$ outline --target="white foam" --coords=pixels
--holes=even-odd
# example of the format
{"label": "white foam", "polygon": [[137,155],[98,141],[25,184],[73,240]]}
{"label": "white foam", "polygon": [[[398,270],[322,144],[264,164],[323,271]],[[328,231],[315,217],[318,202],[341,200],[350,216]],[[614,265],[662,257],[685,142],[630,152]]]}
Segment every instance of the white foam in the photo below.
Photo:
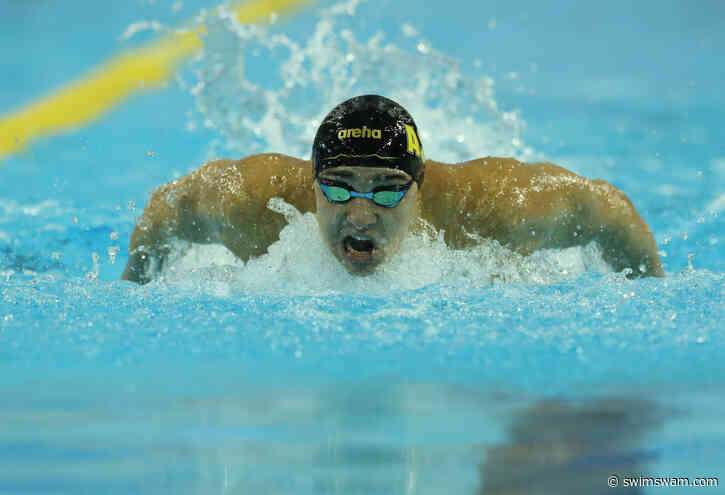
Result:
{"label": "white foam", "polygon": [[[360,26],[367,14],[366,9],[378,9],[373,3],[353,0],[319,10],[314,30],[294,37],[273,28],[237,24],[232,15],[210,14],[201,19],[208,28],[203,55],[198,58],[197,82],[191,91],[201,115],[199,121],[218,130],[225,138],[226,154],[276,151],[307,159],[316,128],[326,113],[343,100],[357,94],[378,93],[400,102],[416,119],[428,158],[454,162],[488,155],[513,156],[523,159],[536,158],[534,150],[526,145],[521,137],[526,124],[517,111],[501,111],[496,102],[493,79],[484,75],[472,76],[464,74],[461,61],[437,51],[429,42],[416,36],[401,36],[399,31],[389,32],[378,31],[368,36]],[[224,150],[213,149],[209,156],[224,154]],[[410,35],[410,29],[401,21],[401,29]]]}
{"label": "white foam", "polygon": [[[317,126],[328,111],[345,99],[358,94],[379,93],[398,101],[415,117],[428,158],[452,162],[490,155],[513,156],[526,160],[541,157],[521,139],[526,124],[517,111],[502,111],[496,101],[493,79],[484,75],[473,77],[463,72],[461,61],[440,52],[401,20],[399,30],[390,33],[378,31],[368,35],[359,27],[368,9],[380,8],[372,2],[350,0],[319,11],[314,29],[294,37],[269,27],[240,25],[224,9],[200,17],[207,27],[204,53],[199,57],[196,74],[198,80],[191,91],[200,113],[199,120],[221,132],[226,150],[211,149],[210,156],[276,151],[307,159]],[[281,202],[271,202],[270,207],[286,215],[289,223],[268,253],[244,264],[220,246],[186,246],[162,275],[168,284],[211,284],[213,290],[225,291],[234,289],[289,294],[351,293],[382,294],[440,283],[460,286],[483,285],[499,282],[549,283],[590,270],[608,272],[596,245],[573,249],[541,251],[525,258],[485,239],[474,249],[458,251],[447,248],[440,235],[415,235],[406,240],[397,256],[371,276],[360,278],[348,274],[322,243],[314,215],[302,215]]]}
{"label": "white foam", "polygon": [[707,208],[707,211],[714,213],[718,213],[725,210],[725,194],[721,194],[721,195],[710,203]]}
{"label": "white foam", "polygon": [[51,216],[65,211],[56,200],[50,199],[35,203],[22,204],[15,200],[9,199],[0,199],[0,220],[6,221],[9,218],[16,215],[24,215],[36,217]]}
{"label": "white foam", "polygon": [[559,250],[540,250],[527,257],[515,253],[490,240],[483,240],[475,249],[455,250],[446,246],[441,234],[418,234],[409,236],[404,242],[399,253],[372,275],[360,277],[349,274],[323,244],[314,213],[301,214],[290,205],[276,199],[270,202],[270,208],[285,215],[289,223],[281,232],[279,241],[269,246],[268,253],[244,263],[222,246],[178,244],[176,253],[161,273],[161,283],[192,287],[202,286],[221,295],[237,290],[284,295],[316,295],[341,293],[352,294],[383,295],[402,290],[412,290],[434,284],[442,284],[460,287],[472,287],[503,283],[526,283],[547,284],[577,276],[589,270],[601,273],[612,272],[603,260],[597,244]]}
{"label": "white foam", "polygon": [[127,27],[123,34],[118,37],[119,41],[126,41],[130,39],[140,32],[149,31],[156,33],[160,32],[164,32],[168,30],[168,28],[159,22],[154,20],[155,21],[138,21],[133,23]]}

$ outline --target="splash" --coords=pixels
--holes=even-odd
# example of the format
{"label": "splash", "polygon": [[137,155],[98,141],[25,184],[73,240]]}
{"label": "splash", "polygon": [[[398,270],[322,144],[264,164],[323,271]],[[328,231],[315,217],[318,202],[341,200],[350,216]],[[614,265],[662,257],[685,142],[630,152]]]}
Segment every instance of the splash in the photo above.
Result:
{"label": "splash", "polygon": [[547,284],[578,276],[587,271],[606,273],[612,271],[603,260],[597,244],[558,250],[541,250],[524,257],[501,246],[496,241],[484,240],[476,247],[464,250],[453,250],[446,245],[442,234],[430,228],[409,236],[402,244],[400,252],[370,276],[360,277],[349,274],[322,242],[316,220],[313,213],[301,214],[292,206],[275,197],[267,207],[286,216],[288,224],[281,232],[279,241],[270,246],[267,253],[244,263],[221,245],[191,245],[179,243],[175,253],[160,274],[159,282],[188,288],[201,287],[222,296],[237,291],[282,295],[328,295],[337,294],[384,295],[399,291],[412,290],[436,284],[467,288],[504,283]]}
{"label": "splash", "polygon": [[[204,126],[215,129],[225,138],[210,149],[210,157],[233,153],[248,154],[271,151],[307,158],[316,129],[326,113],[344,99],[360,94],[373,93],[382,94],[399,102],[409,110],[418,124],[428,157],[445,161],[460,161],[487,155],[512,156],[530,160],[536,153],[521,140],[526,125],[518,113],[501,111],[494,97],[494,81],[489,76],[469,77],[463,73],[461,61],[437,51],[428,42],[401,20],[395,33],[381,29],[366,37],[364,20],[372,15],[377,6],[358,0],[351,0],[319,11],[313,29],[295,37],[274,26],[240,25],[228,11],[204,14],[200,19],[208,28],[205,50],[196,67],[196,83],[191,90]],[[395,44],[392,39],[400,40],[401,46]]]}
{"label": "splash", "polygon": [[[369,34],[364,20],[372,18],[377,7],[362,0],[348,0],[318,11],[312,27],[298,35],[283,32],[278,26],[240,25],[229,10],[202,13],[198,21],[208,27],[204,51],[197,61],[192,93],[203,125],[216,130],[222,137],[209,150],[209,158],[277,151],[307,159],[317,127],[328,111],[340,102],[357,94],[380,93],[401,103],[415,117],[428,158],[452,162],[488,155],[513,156],[526,161],[538,156],[521,138],[526,125],[517,112],[502,111],[495,99],[493,78],[464,75],[461,61],[436,50],[420,33],[400,19]],[[544,250],[525,258],[485,239],[475,248],[458,252],[447,247],[439,233],[430,232],[409,237],[399,254],[372,276],[361,278],[348,274],[322,243],[314,215],[302,215],[289,205],[272,200],[268,207],[287,216],[288,225],[265,255],[243,263],[221,246],[180,246],[175,259],[162,274],[164,282],[183,285],[205,284],[205,288],[224,293],[234,289],[285,294],[316,294],[339,293],[388,294],[392,291],[415,289],[437,283],[465,286],[488,285],[500,282],[548,283],[588,271],[609,272],[596,245],[564,250]]]}

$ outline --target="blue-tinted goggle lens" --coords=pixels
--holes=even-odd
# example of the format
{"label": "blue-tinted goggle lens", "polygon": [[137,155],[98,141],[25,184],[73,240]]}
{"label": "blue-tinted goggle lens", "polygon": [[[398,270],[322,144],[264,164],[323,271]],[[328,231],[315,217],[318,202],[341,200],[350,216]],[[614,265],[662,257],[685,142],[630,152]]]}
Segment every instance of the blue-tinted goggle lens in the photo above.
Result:
{"label": "blue-tinted goggle lens", "polygon": [[382,188],[369,193],[359,193],[340,184],[320,182],[320,186],[328,201],[335,203],[344,203],[352,199],[352,197],[360,197],[370,199],[377,205],[390,208],[398,205],[409,189],[413,181],[412,180],[406,184],[389,188]]}

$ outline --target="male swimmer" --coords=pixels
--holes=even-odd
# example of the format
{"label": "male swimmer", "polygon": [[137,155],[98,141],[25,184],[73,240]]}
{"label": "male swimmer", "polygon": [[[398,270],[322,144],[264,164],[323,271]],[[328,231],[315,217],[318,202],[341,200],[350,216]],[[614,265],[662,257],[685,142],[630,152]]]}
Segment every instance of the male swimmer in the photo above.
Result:
{"label": "male swimmer", "polygon": [[150,282],[164,264],[175,240],[197,243],[220,243],[244,261],[265,253],[287,223],[283,215],[266,207],[269,199],[279,197],[303,213],[315,212],[324,244],[351,274],[367,275],[394,256],[410,231],[428,226],[444,233],[445,242],[453,249],[464,249],[487,237],[524,256],[542,248],[562,248],[598,242],[605,260],[616,271],[628,270],[628,277],[664,276],[653,235],[626,195],[602,180],[589,180],[549,163],[523,164],[511,158],[488,157],[451,165],[425,159],[416,124],[406,110],[392,100],[376,95],[363,95],[342,102],[325,117],[314,139],[311,162],[279,154],[259,154],[238,160],[224,159],[210,162],[180,179],[157,188],[132,233],[128,262],[121,279],[142,283]]}

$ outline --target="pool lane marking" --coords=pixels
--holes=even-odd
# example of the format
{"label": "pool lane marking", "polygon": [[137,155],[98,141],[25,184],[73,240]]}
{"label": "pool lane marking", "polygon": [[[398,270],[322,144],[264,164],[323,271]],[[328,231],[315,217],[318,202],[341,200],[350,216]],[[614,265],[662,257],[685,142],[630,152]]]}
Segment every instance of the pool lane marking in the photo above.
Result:
{"label": "pool lane marking", "polygon": [[[25,107],[0,117],[0,165],[5,158],[26,148],[33,140],[77,127],[94,119],[118,105],[134,93],[154,89],[162,85],[172,77],[181,62],[199,52],[203,47],[202,37],[206,29],[204,25],[168,35],[139,48],[124,52],[98,67],[85,76]],[[249,24],[268,19],[271,15],[291,14],[313,0],[255,0],[235,5],[232,9],[240,23]]]}
{"label": "pool lane marking", "polygon": [[96,68],[88,75],[0,120],[0,159],[22,150],[32,141],[38,138],[78,126],[91,120],[121,103],[134,92],[155,88],[169,78],[180,61],[201,49],[202,45],[197,30],[166,37],[147,46],[126,52]]}

